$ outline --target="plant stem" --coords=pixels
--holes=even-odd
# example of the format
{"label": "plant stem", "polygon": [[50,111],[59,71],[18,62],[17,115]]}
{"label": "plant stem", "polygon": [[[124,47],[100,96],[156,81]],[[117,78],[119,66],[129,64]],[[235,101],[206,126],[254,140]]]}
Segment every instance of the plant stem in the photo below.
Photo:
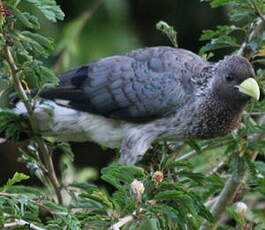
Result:
{"label": "plant stem", "polygon": [[[21,219],[15,219],[15,221],[10,223],[7,223],[3,224],[3,227],[6,228],[10,228],[14,229],[12,228],[22,226],[27,226],[27,229],[40,230],[46,230],[43,228],[39,227],[34,224],[33,224]],[[4,216],[10,216],[9,214],[5,213],[4,212]]]}
{"label": "plant stem", "polygon": [[35,141],[38,145],[41,155],[43,159],[43,162],[46,167],[47,171],[47,174],[53,187],[57,197],[59,203],[62,204],[63,202],[61,191],[62,186],[60,184],[56,175],[55,168],[54,170],[54,165],[52,159],[51,153],[48,148],[47,146],[41,138],[37,136],[35,136],[34,139]]}
{"label": "plant stem", "polygon": [[121,227],[127,223],[133,220],[135,218],[131,215],[127,215],[129,216],[126,216],[120,219],[117,223],[113,224],[110,228],[112,230],[120,230]]}
{"label": "plant stem", "polygon": [[[213,149],[224,146],[230,143],[229,139],[228,141],[225,141],[217,143],[213,145],[208,145],[204,146],[201,148],[203,151],[207,151]],[[182,155],[175,160],[175,161],[186,160],[187,160],[198,154],[199,153],[195,150],[193,150],[189,152],[183,155]]]}
{"label": "plant stem", "polygon": [[4,46],[5,50],[7,61],[9,65],[11,74],[14,84],[17,93],[20,98],[24,104],[26,108],[28,115],[28,117],[34,138],[33,137],[34,140],[37,144],[39,149],[39,153],[40,153],[39,159],[45,166],[47,170],[47,174],[51,183],[56,194],[57,199],[59,203],[62,203],[61,186],[57,178],[53,164],[52,157],[50,152],[42,138],[37,135],[37,127],[35,119],[33,114],[34,110],[24,89],[21,83],[20,78],[19,70],[17,66],[16,65],[15,61],[11,52],[11,47],[7,44],[8,38],[6,34],[4,34],[5,42],[6,40],[6,45]]}
{"label": "plant stem", "polygon": [[245,180],[246,174],[246,168],[237,167],[234,171],[232,175],[226,183],[222,191],[213,205],[211,209],[211,214],[215,217],[215,221],[213,226],[203,226],[199,229],[201,230],[215,230],[218,226],[219,225],[226,210],[226,207],[231,204],[240,187],[243,183]]}

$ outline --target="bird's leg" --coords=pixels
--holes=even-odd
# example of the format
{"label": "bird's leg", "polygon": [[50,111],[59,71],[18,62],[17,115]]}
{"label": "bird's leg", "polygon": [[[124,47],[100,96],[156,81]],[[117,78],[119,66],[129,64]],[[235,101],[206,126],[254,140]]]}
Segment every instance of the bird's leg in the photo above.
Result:
{"label": "bird's leg", "polygon": [[149,133],[145,133],[139,132],[133,133],[132,131],[132,134],[128,136],[125,137],[122,142],[121,149],[120,161],[119,162],[124,165],[134,165],[137,161],[141,159],[150,146],[152,142],[156,139],[156,135],[153,135]]}

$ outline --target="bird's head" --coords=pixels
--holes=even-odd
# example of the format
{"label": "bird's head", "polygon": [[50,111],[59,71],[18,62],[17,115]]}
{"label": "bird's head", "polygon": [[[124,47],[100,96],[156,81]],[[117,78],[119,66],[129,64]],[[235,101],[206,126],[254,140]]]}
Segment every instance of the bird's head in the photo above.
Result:
{"label": "bird's head", "polygon": [[213,91],[220,99],[230,103],[234,102],[233,104],[241,105],[246,103],[251,97],[259,101],[260,91],[259,86],[254,78],[255,74],[254,70],[249,62],[246,58],[239,56],[230,56],[219,62],[214,65],[214,76],[212,84]]}

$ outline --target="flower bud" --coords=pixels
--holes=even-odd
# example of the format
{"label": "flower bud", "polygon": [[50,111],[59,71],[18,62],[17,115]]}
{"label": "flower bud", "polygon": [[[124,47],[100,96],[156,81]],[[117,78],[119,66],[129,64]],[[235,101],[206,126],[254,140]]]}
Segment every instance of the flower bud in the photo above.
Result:
{"label": "flower bud", "polygon": [[245,216],[246,212],[248,208],[246,204],[243,202],[237,202],[235,205],[235,212],[236,212],[241,216]]}
{"label": "flower bud", "polygon": [[164,176],[163,172],[159,171],[157,171],[153,174],[152,179],[152,180],[156,182],[160,182],[163,181],[164,177]]}
{"label": "flower bud", "polygon": [[131,188],[134,195],[135,195],[136,201],[138,203],[140,203],[142,198],[142,194],[143,194],[145,189],[143,183],[135,179],[131,184]]}

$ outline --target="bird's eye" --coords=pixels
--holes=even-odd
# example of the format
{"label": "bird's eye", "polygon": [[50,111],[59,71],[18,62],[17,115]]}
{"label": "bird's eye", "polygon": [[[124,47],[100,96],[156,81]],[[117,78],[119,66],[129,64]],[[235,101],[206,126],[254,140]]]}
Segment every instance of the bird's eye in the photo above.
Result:
{"label": "bird's eye", "polygon": [[229,74],[225,76],[226,80],[229,81],[233,81],[234,79],[234,77],[230,74]]}

